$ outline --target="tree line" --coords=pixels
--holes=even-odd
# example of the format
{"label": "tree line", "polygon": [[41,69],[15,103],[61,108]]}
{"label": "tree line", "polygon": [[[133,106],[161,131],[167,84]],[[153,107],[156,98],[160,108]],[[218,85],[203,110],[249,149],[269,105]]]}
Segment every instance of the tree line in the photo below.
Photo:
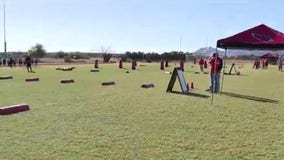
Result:
{"label": "tree line", "polygon": [[[41,58],[45,57],[52,58],[64,59],[66,63],[67,62],[71,62],[73,58],[74,59],[83,59],[98,58],[102,58],[105,63],[109,62],[112,57],[122,59],[122,61],[131,61],[133,60],[149,62],[164,60],[174,61],[182,59],[188,58],[193,59],[194,57],[192,53],[186,52],[173,51],[169,52],[165,52],[161,54],[155,52],[151,52],[145,53],[140,51],[136,52],[132,52],[128,51],[124,53],[120,54],[114,54],[110,53],[109,49],[106,49],[102,48],[100,53],[94,53],[72,52],[68,52],[60,51],[51,53],[47,53],[47,52],[42,44],[36,44],[30,48],[27,52],[10,52],[5,55],[4,54],[0,54],[0,58],[9,58],[11,57],[16,59],[21,58],[28,55],[33,58]],[[253,59],[256,57],[252,55],[248,55],[250,56],[226,57],[229,59]]]}
{"label": "tree line", "polygon": [[176,60],[180,60],[181,58],[185,58],[185,55],[191,55],[190,53],[186,52],[187,53],[175,51],[169,52],[165,52],[161,54],[154,52],[145,53],[140,51],[136,52],[132,52],[128,51],[122,54],[116,54],[108,53],[110,52],[106,49],[102,49],[101,53],[92,53],[72,52],[68,52],[60,51],[51,53],[47,53],[47,51],[45,50],[43,45],[38,43],[33,46],[26,52],[10,52],[5,55],[2,53],[0,58],[9,58],[11,57],[16,59],[27,56],[28,55],[33,58],[41,58],[45,57],[52,58],[58,58],[65,59],[65,61],[68,61],[72,59],[80,59],[99,58],[103,58],[104,62],[109,62],[109,60],[113,57],[117,58],[121,58],[123,61],[132,60],[151,62],[154,61],[167,60],[171,61]]}

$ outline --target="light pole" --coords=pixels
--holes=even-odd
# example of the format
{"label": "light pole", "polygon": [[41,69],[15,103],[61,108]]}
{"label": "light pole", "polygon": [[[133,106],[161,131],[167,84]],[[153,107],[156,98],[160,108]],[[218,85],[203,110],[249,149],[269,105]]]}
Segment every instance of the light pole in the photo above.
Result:
{"label": "light pole", "polygon": [[5,0],[3,0],[3,22],[4,36],[4,55],[6,55],[7,51],[6,35],[6,20],[5,5]]}
{"label": "light pole", "polygon": [[179,49],[179,50],[181,54],[181,48],[182,38],[180,34],[180,38]]}

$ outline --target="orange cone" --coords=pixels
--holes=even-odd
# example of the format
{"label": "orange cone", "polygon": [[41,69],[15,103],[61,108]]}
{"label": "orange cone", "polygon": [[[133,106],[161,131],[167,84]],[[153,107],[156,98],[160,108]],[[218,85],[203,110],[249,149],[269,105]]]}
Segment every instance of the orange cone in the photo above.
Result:
{"label": "orange cone", "polygon": [[187,86],[187,90],[191,89],[189,87],[189,83],[187,83],[186,88]]}
{"label": "orange cone", "polygon": [[191,89],[194,89],[194,85],[192,81],[191,84]]}

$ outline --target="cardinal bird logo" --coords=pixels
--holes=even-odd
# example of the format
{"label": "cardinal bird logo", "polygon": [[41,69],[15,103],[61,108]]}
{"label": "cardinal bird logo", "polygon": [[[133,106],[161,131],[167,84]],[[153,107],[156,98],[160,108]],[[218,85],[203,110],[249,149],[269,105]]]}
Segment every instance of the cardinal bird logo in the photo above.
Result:
{"label": "cardinal bird logo", "polygon": [[256,40],[263,41],[273,41],[273,38],[270,36],[262,34],[254,33],[252,33],[252,37],[256,39]]}

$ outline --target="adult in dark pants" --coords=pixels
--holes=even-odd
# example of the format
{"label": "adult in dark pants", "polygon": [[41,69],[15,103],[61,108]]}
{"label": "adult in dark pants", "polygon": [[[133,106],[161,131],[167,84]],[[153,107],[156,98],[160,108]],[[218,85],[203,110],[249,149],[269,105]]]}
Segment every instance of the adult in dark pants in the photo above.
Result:
{"label": "adult in dark pants", "polygon": [[14,61],[12,57],[10,57],[8,61],[8,66],[12,68],[13,66]]}
{"label": "adult in dark pants", "polygon": [[7,65],[6,64],[6,59],[5,58],[1,61],[3,61],[3,66]]}
{"label": "adult in dark pants", "polygon": [[220,73],[222,69],[223,65],[223,61],[218,55],[218,53],[214,53],[210,59],[209,58],[209,63],[211,66],[210,80],[211,80],[210,90],[211,94],[212,92],[217,93],[219,92],[220,84]]}
{"label": "adult in dark pants", "polygon": [[27,57],[26,55],[25,62],[27,69],[28,72],[33,72],[32,69],[31,64],[32,66],[32,60],[30,56],[28,55]]}
{"label": "adult in dark pants", "polygon": [[22,58],[19,58],[18,61],[19,66],[21,66],[23,63]]}
{"label": "adult in dark pants", "polygon": [[13,59],[13,66],[16,67],[16,59]]}

